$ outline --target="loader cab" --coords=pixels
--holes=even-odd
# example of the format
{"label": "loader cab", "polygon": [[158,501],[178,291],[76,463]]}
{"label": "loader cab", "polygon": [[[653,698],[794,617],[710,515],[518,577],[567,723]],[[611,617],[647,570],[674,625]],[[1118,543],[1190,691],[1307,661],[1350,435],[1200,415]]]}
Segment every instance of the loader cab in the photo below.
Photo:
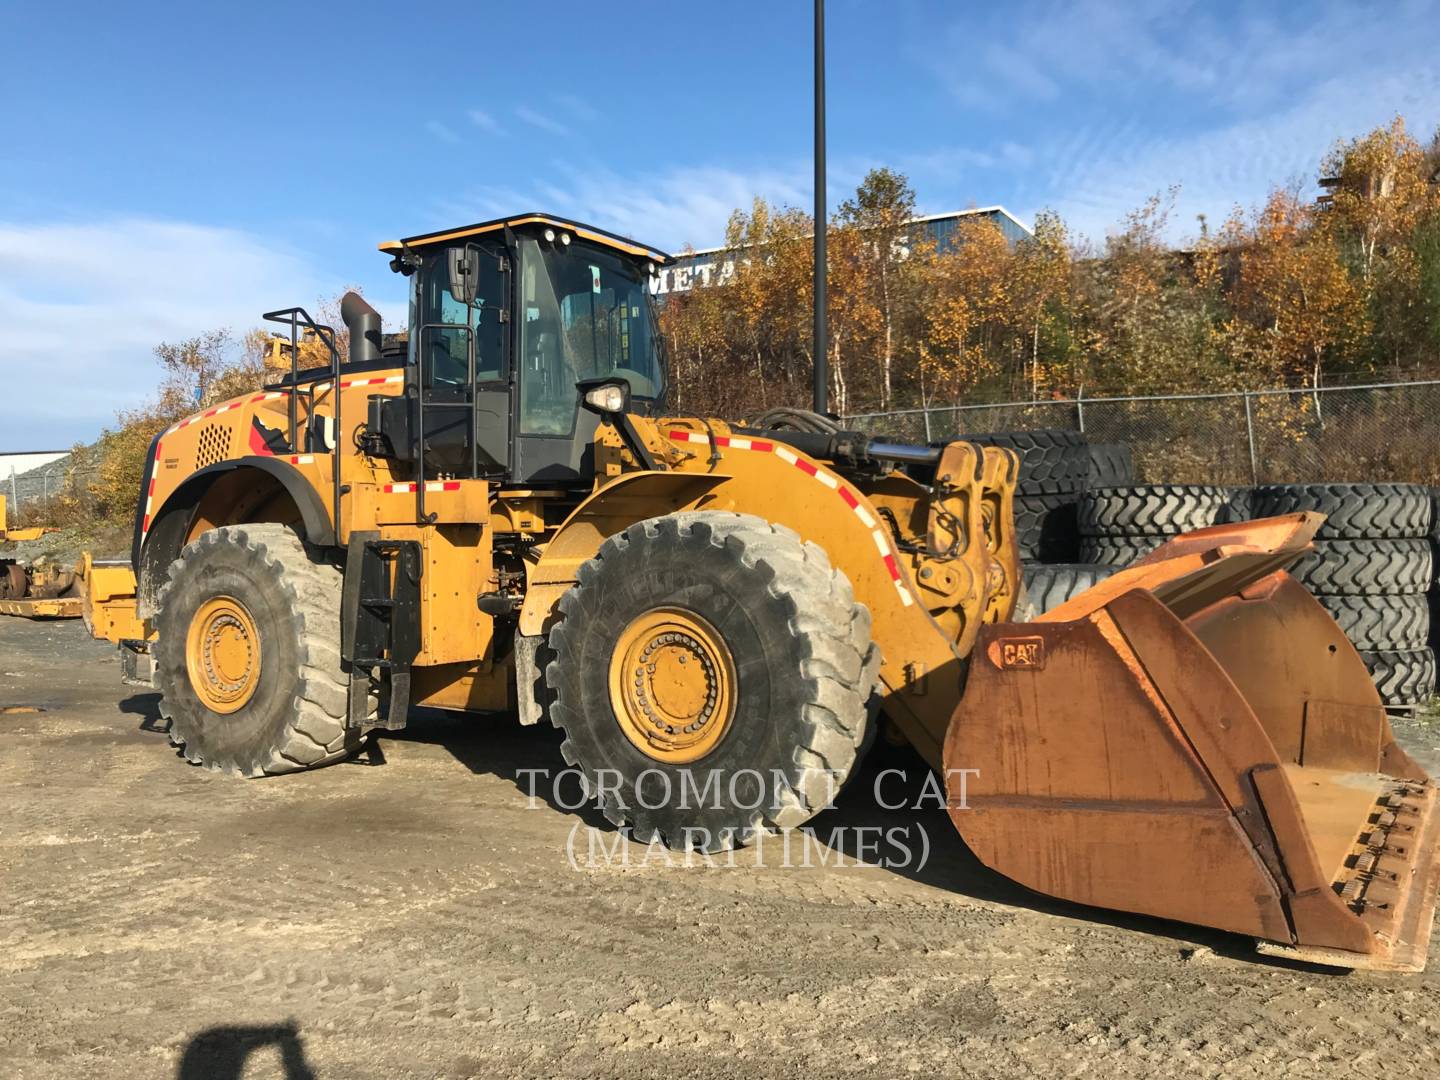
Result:
{"label": "loader cab", "polygon": [[613,378],[627,383],[632,412],[653,413],[663,400],[665,387],[663,356],[649,285],[650,273],[667,256],[598,230],[555,218],[532,215],[400,242],[391,266],[411,277],[409,353],[406,371],[405,437],[391,440],[398,457],[414,457],[423,436],[425,476],[484,476],[512,485],[587,487],[592,479],[592,442],[600,417],[582,407],[578,383]]}

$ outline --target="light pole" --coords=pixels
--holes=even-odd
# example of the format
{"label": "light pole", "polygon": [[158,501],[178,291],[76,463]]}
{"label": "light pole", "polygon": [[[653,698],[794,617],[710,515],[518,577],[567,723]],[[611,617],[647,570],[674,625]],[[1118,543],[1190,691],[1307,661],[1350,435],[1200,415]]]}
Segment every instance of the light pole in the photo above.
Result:
{"label": "light pole", "polygon": [[815,0],[814,29],[814,249],[813,410],[824,415],[828,410],[827,256],[826,246],[828,218],[826,200],[825,74],[824,47],[824,0]]}

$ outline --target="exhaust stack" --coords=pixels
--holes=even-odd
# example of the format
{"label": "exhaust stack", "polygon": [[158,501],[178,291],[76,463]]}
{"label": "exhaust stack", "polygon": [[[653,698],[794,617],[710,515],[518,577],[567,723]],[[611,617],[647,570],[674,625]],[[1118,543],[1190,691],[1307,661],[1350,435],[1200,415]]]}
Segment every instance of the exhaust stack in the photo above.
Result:
{"label": "exhaust stack", "polygon": [[349,363],[354,364],[372,363],[380,361],[382,355],[381,344],[381,316],[362,296],[350,290],[342,298],[340,308],[342,318],[349,332]]}

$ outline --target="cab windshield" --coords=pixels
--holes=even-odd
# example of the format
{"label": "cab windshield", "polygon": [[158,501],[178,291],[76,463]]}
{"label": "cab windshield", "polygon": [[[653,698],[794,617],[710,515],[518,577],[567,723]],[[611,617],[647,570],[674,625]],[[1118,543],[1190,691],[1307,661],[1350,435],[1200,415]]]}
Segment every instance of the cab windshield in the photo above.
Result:
{"label": "cab windshield", "polygon": [[578,402],[577,381],[611,375],[627,380],[634,398],[658,399],[664,385],[647,277],[637,264],[605,250],[575,241],[567,245],[520,239],[520,421],[522,434],[568,435],[573,431]]}

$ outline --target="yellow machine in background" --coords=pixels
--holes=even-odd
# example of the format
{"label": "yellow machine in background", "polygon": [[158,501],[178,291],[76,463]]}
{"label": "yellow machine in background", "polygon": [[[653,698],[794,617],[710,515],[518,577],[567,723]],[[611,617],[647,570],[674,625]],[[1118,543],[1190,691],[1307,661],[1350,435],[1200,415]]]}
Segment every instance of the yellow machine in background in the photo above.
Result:
{"label": "yellow machine in background", "polygon": [[181,421],[155,438],[145,465],[129,578],[119,569],[90,564],[92,630],[125,646],[130,677],[152,677],[174,741],[190,761],[245,777],[299,770],[344,758],[370,729],[403,727],[411,703],[478,713],[507,710],[563,729],[562,757],[587,777],[606,817],[641,840],[713,851],[810,820],[853,773],[882,715],[931,767],[969,779],[952,800],[953,821],[983,862],[1037,890],[1078,901],[1219,926],[1331,964],[1410,969],[1423,965],[1433,911],[1437,834],[1434,785],[1397,746],[1362,662],[1324,610],[1284,573],[1322,520],[1308,513],[1188,534],[1038,622],[1010,623],[1021,587],[1011,508],[1018,461],[1011,452],[961,441],[918,447],[842,430],[827,417],[788,410],[742,423],[667,412],[665,368],[648,282],[663,253],[558,216],[527,214],[381,245],[412,285],[406,362],[381,356],[379,315],[354,293],[343,298],[349,357],[299,308],[266,315],[328,348],[330,366],[302,373],[294,347],[285,379]]}
{"label": "yellow machine in background", "polygon": [[[71,618],[80,615],[80,600],[77,594],[77,581],[75,573],[51,562],[27,565],[13,559],[0,558],[0,614],[32,618]],[[8,529],[6,499],[0,494],[0,543],[30,541],[57,530],[47,526],[30,527],[19,529]]]}

